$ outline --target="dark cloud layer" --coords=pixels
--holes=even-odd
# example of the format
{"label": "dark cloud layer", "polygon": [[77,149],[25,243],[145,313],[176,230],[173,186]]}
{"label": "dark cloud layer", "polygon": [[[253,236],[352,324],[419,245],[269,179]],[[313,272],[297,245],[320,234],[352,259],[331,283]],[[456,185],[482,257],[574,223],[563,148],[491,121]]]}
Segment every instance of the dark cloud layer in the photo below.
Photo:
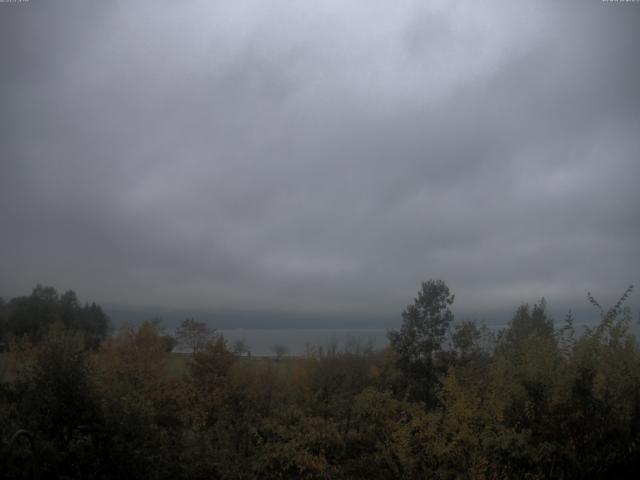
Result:
{"label": "dark cloud layer", "polygon": [[481,314],[545,296],[558,306],[582,304],[587,289],[600,294],[606,304],[630,283],[640,283],[640,135],[639,4],[602,2],[209,2],[32,1],[20,4],[0,4],[0,103],[2,107],[0,159],[0,292],[7,296],[28,291],[38,281],[76,290],[83,297],[112,303],[205,309],[360,314],[395,314],[409,301],[423,278],[445,278],[456,292],[460,309]]}

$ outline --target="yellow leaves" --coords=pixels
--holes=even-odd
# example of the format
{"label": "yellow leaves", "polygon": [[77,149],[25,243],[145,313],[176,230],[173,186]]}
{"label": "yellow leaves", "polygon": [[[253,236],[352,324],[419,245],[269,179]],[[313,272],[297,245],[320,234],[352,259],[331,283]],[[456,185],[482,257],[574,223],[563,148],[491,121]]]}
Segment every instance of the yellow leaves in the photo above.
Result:
{"label": "yellow leaves", "polygon": [[443,435],[446,441],[440,448],[439,454],[446,463],[462,465],[466,471],[472,465],[480,443],[479,436],[480,431],[479,424],[481,424],[480,399],[458,382],[455,370],[451,368],[447,375],[442,381],[442,388],[440,394],[440,400],[443,407],[440,423]]}
{"label": "yellow leaves", "polygon": [[101,385],[108,389],[147,391],[158,387],[158,383],[164,379],[167,373],[166,364],[167,353],[165,352],[162,339],[157,330],[150,322],[146,322],[137,328],[127,328],[122,330],[115,336],[104,342],[98,354],[94,359],[98,380]]}
{"label": "yellow leaves", "polygon": [[202,391],[216,390],[224,386],[225,382],[236,359],[234,354],[228,350],[225,340],[221,337],[217,337],[216,341],[208,343],[202,350],[195,353],[189,365],[190,377],[192,382]]}
{"label": "yellow leaves", "polygon": [[25,337],[15,338],[17,337],[9,337],[8,346],[6,353],[2,354],[2,370],[0,370],[0,380],[11,381],[22,376],[25,372],[26,373],[35,362],[39,351],[39,347],[35,346]]}
{"label": "yellow leaves", "polygon": [[327,479],[334,478],[337,470],[334,464],[336,453],[343,448],[342,439],[335,425],[331,422],[318,417],[304,416],[301,412],[293,410],[281,412],[285,416],[277,422],[269,422],[263,430],[263,442],[260,447],[259,461],[261,476],[268,478],[288,478]]}

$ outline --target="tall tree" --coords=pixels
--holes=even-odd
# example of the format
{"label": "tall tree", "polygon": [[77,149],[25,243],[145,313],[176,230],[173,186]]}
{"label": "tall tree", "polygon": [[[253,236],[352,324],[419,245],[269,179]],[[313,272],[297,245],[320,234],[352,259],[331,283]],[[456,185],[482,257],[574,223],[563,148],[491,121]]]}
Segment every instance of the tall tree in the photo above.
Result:
{"label": "tall tree", "polygon": [[215,336],[215,331],[203,322],[199,322],[192,318],[186,318],[176,330],[175,337],[180,347],[190,350],[194,354],[203,349]]}
{"label": "tall tree", "polygon": [[435,401],[435,388],[438,376],[445,372],[449,354],[443,348],[453,317],[450,307],[454,301],[454,297],[445,282],[441,280],[430,280],[422,283],[417,299],[402,312],[403,323],[399,331],[391,331],[388,335],[391,346],[397,355],[397,365],[404,374],[407,383],[405,391],[410,398],[428,403]]}
{"label": "tall tree", "polygon": [[500,334],[500,349],[519,349],[526,341],[532,337],[554,341],[554,329],[553,320],[548,316],[547,311],[546,302],[543,297],[538,304],[534,304],[532,308],[527,304],[522,304],[516,311],[506,330]]}

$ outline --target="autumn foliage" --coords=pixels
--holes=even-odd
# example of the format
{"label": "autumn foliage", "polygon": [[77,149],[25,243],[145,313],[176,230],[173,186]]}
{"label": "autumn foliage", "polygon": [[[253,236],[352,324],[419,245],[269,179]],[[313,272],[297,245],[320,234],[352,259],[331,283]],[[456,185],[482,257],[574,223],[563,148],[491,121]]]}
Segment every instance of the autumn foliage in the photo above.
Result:
{"label": "autumn foliage", "polygon": [[[205,342],[198,341],[192,356],[167,353],[166,336],[155,321],[117,330],[98,345],[86,341],[86,332],[54,320],[41,335],[6,336],[0,383],[0,468],[4,479],[29,478],[36,472],[41,478],[266,479],[489,479],[522,478],[536,479],[635,478],[640,469],[640,350],[632,331],[631,311],[623,305],[631,289],[608,311],[589,295],[601,318],[600,323],[578,333],[571,315],[555,326],[544,302],[518,307],[508,327],[495,332],[473,322],[456,322],[450,309],[454,298],[443,281],[425,282],[414,302],[405,309],[400,329],[390,333],[390,347],[380,352],[357,344],[311,348],[305,356],[253,360],[231,352],[224,338],[207,329]],[[32,434],[35,446],[12,436],[22,429]]]}

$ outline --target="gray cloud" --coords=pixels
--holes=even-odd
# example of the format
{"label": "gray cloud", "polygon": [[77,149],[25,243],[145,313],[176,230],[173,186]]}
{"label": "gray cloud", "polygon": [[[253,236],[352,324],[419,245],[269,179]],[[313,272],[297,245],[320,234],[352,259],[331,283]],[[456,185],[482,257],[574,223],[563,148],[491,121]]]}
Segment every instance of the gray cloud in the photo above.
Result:
{"label": "gray cloud", "polygon": [[77,290],[81,297],[116,303],[234,310],[396,314],[412,297],[422,279],[444,277],[457,293],[459,309],[481,314],[545,296],[560,306],[582,304],[586,290],[600,292],[605,302],[639,279],[640,159],[640,71],[637,60],[639,8],[632,4],[532,2],[521,3],[424,2],[268,2],[32,2],[0,5],[0,100],[7,114],[1,117],[0,212],[2,235],[0,290],[6,296],[25,292],[38,281]]}

